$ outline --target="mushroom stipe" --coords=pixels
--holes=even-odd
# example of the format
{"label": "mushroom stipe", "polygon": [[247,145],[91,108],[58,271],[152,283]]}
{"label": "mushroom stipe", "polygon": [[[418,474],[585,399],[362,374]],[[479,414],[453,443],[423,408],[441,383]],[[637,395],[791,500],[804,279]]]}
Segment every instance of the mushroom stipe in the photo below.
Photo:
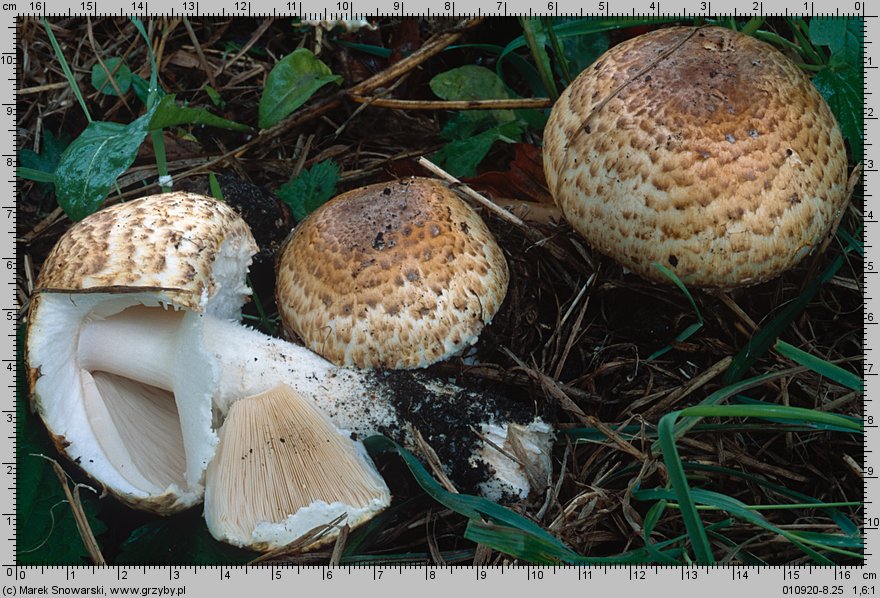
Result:
{"label": "mushroom stipe", "polygon": [[[462,488],[477,487],[490,497],[523,496],[532,489],[523,467],[478,437],[504,447],[510,431],[542,472],[549,473],[553,428],[498,399],[489,411],[461,409],[463,400],[482,405],[485,396],[425,375],[395,374],[390,381],[378,372],[369,373],[338,367],[304,348],[239,325],[240,310],[250,291],[244,283],[248,265],[257,248],[246,225],[228,206],[206,197],[181,192],[152,196],[108,208],[77,223],[60,239],[45,262],[37,282],[38,290],[30,306],[26,357],[33,403],[62,452],[108,490],[129,505],[163,514],[175,513],[202,501],[207,468],[215,457],[219,428],[235,404],[282,384],[326,415],[340,433],[358,438],[386,431],[397,441],[415,449],[411,426],[421,427],[412,393],[425,405],[448,406],[448,416],[462,415],[461,425],[449,424],[446,436],[426,434],[449,459],[467,458],[467,465],[444,463],[454,478],[469,468],[485,473],[484,480],[466,480]],[[277,547],[241,532],[235,542],[264,549]],[[443,442],[470,450],[470,455],[444,453]],[[362,467],[372,468],[365,457]]]}

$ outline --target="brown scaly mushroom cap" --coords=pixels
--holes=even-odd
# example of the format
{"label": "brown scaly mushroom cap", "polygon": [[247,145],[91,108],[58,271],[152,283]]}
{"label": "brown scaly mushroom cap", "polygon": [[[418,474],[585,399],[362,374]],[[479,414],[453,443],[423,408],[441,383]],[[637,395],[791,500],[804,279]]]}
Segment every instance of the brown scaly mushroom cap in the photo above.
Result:
{"label": "brown scaly mushroom cap", "polygon": [[544,134],[544,169],[553,196],[571,225],[595,247],[646,278],[669,282],[653,263],[669,267],[689,286],[729,288],[766,281],[798,263],[826,236],[846,202],[847,159],[842,136],[829,107],[803,72],[779,51],[747,35],[719,27],[672,27],[651,32],[613,47],[576,78],[554,106]]}
{"label": "brown scaly mushroom cap", "polygon": [[277,299],[285,329],[299,336],[309,348],[337,364],[362,367],[419,368],[446,358],[475,343],[484,325],[490,322],[506,296],[509,274],[504,255],[478,214],[445,186],[431,179],[416,178],[377,184],[343,193],[314,212],[295,229],[279,257]]}

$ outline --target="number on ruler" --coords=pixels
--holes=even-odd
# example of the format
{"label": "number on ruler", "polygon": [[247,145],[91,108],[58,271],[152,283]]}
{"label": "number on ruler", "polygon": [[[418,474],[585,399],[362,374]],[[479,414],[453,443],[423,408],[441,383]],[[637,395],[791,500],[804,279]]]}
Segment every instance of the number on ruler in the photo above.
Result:
{"label": "number on ruler", "polygon": [[45,3],[41,1],[36,1],[38,2],[30,2],[29,4],[31,12],[32,11],[34,11],[41,12],[45,10]]}
{"label": "number on ruler", "polygon": [[248,12],[250,7],[250,2],[246,1],[236,1],[234,4],[234,10],[237,12]]}
{"label": "number on ruler", "polygon": [[182,4],[182,8],[184,11],[191,12],[195,11],[197,3],[193,0],[185,0]]}
{"label": "number on ruler", "polygon": [[393,10],[394,12],[398,12],[402,11],[403,6],[403,2],[401,1],[395,1],[393,4]]}
{"label": "number on ruler", "polygon": [[132,2],[132,11],[146,12],[146,2]]}
{"label": "number on ruler", "polygon": [[598,10],[601,12],[605,12],[607,9],[607,3],[603,1],[600,1],[598,5]]}
{"label": "number on ruler", "polygon": [[97,12],[97,2],[93,0],[88,0],[80,3],[82,11],[91,12]]}
{"label": "number on ruler", "polygon": [[339,1],[335,4],[337,5],[337,9],[341,11],[347,11],[345,12],[351,11],[351,2],[348,0],[341,0],[343,1]]}

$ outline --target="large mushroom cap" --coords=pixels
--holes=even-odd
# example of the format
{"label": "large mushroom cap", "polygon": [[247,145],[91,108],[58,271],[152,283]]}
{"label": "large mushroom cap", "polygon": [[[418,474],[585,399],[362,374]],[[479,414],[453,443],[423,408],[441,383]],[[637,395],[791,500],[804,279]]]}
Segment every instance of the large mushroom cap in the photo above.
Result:
{"label": "large mushroom cap", "polygon": [[651,264],[659,263],[673,270],[688,285],[728,288],[769,280],[797,263],[825,237],[846,201],[847,158],[841,133],[827,104],[801,70],[776,49],[749,36],[728,29],[672,27],[648,33],[612,48],[576,78],[554,106],[544,134],[544,169],[555,200],[573,227],[598,249],[637,273],[655,280],[668,280]]}
{"label": "large mushroom cap", "polygon": [[[28,370],[34,404],[59,448],[120,499],[134,506],[162,513],[177,511],[201,501],[204,472],[218,442],[212,423],[212,397],[219,373],[214,358],[201,348],[200,315],[209,313],[224,319],[237,319],[249,292],[244,282],[250,258],[258,250],[245,223],[231,208],[206,197],[181,192],[152,196],[107,208],[82,220],[66,232],[49,255],[39,275],[29,313],[26,344]],[[127,331],[149,329],[149,335]]]}
{"label": "large mushroom cap", "polygon": [[447,188],[434,180],[416,178],[367,186],[342,194],[315,211],[294,230],[279,259],[276,297],[285,327],[300,337],[309,348],[337,364],[364,367],[409,368],[423,367],[452,355],[475,342],[485,323],[489,323],[505,298],[509,276],[504,255],[478,214]]}

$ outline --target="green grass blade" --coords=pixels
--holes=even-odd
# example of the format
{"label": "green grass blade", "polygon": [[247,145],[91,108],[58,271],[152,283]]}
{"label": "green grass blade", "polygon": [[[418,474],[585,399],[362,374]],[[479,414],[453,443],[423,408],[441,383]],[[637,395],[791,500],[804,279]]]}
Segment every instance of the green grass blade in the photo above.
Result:
{"label": "green grass blade", "polygon": [[[753,387],[761,385],[768,381],[793,374],[802,371],[802,367],[777,371],[754,377],[725,387],[714,392],[701,402],[701,405],[713,405],[725,401],[729,398]],[[676,440],[678,439],[699,423],[700,419],[695,417],[679,421],[676,425],[674,435]],[[653,452],[661,450],[659,440],[652,445]]]}
{"label": "green grass blade", "polygon": [[797,298],[786,305],[765,327],[758,331],[736,357],[725,374],[723,380],[724,384],[731,384],[741,379],[754,363],[766,353],[785,329],[806,307],[813,299],[822,285],[832,278],[844,263],[844,256],[838,255],[829,267],[815,280],[810,283]]}
{"label": "green grass blade", "polygon": [[72,72],[48,22],[44,17],[41,21],[49,39],[51,45],[71,88],[89,123],[93,121],[77,83],[75,76]]}
{"label": "green grass blade", "polygon": [[31,168],[23,167],[18,167],[16,172],[18,177],[38,182],[50,183],[54,183],[55,179],[54,174]]}
{"label": "green grass blade", "polygon": [[[738,519],[745,521],[771,532],[782,536],[820,564],[834,564],[832,561],[812,548],[813,547],[824,550],[861,558],[861,555],[841,550],[837,545],[841,540],[840,536],[833,535],[835,542],[826,544],[814,538],[806,537],[800,534],[786,530],[777,526],[768,520],[762,515],[735,498],[715,492],[701,489],[692,489],[691,495],[696,504],[708,506],[718,510],[724,511]],[[669,499],[675,496],[675,492],[665,489],[653,489],[649,491],[643,491],[639,496],[649,499]]]}
{"label": "green grass blade", "polygon": [[775,494],[808,504],[813,508],[821,508],[840,529],[843,534],[851,536],[859,534],[859,528],[855,523],[836,508],[821,507],[823,501],[790,489],[782,485],[774,483],[760,476],[725,467],[704,464],[700,463],[684,462],[685,470],[702,471],[718,473],[737,479],[741,479],[760,486]]}
{"label": "green grass blade", "polygon": [[864,381],[858,376],[838,366],[802,350],[782,340],[777,340],[774,347],[777,352],[797,363],[806,367],[822,376],[827,378],[861,394],[864,394]]}
{"label": "green grass blade", "polygon": [[147,51],[150,61],[150,78],[148,94],[146,105],[148,110],[152,108],[160,98],[158,84],[158,72],[155,57],[149,37],[141,21],[136,17],[130,17],[130,20],[145,42]]}
{"label": "green grass blade", "polygon": [[417,482],[426,493],[439,503],[452,510],[473,520],[487,519],[494,523],[520,530],[525,536],[533,538],[536,556],[546,554],[547,546],[554,546],[558,554],[565,555],[571,559],[576,559],[578,555],[554,536],[550,534],[536,523],[502,506],[483,498],[464,494],[455,494],[444,489],[428,472],[416,457],[388,438],[381,436],[373,436],[364,440],[365,447],[372,452],[394,451],[402,458]]}
{"label": "green grass blade", "polygon": [[670,482],[675,492],[675,496],[680,506],[681,514],[693,548],[697,562],[704,564],[711,564],[715,561],[706,531],[703,526],[691,495],[690,489],[675,442],[674,431],[675,423],[678,417],[678,412],[673,412],[661,418],[658,427],[659,441]]}
{"label": "green grass blade", "polygon": [[[696,503],[714,505],[739,518],[781,534],[816,561],[824,563],[832,562],[811,548],[811,544],[823,550],[845,554],[841,549],[804,539],[773,526],[764,517],[752,512],[741,502],[721,494],[699,489],[691,489],[684,471],[684,467],[676,447],[676,423],[679,417],[770,417],[780,419],[821,423],[840,427],[860,434],[863,429],[862,423],[839,415],[795,407],[764,405],[699,405],[667,414],[661,419],[658,426],[659,442],[674,494],[669,495],[677,500],[681,513],[698,561],[711,563],[712,556],[709,550],[708,538],[696,508]],[[666,498],[664,490],[651,498]]]}
{"label": "green grass blade", "polygon": [[[683,342],[689,338],[703,327],[704,321],[701,313],[696,303],[688,289],[680,279],[673,271],[661,264],[656,262],[651,264],[673,282],[682,292],[688,300],[697,317],[698,321],[690,325],[675,337],[675,342]],[[672,349],[672,345],[668,345],[651,354],[648,358],[648,360],[656,359]]]}
{"label": "green grass blade", "polygon": [[524,33],[524,36],[536,65],[543,84],[551,99],[555,100],[560,96],[554,79],[549,56],[546,51],[543,34],[539,40],[538,33],[541,28],[539,19],[533,18],[521,17],[519,20]]}
{"label": "green grass blade", "polygon": [[856,420],[836,414],[798,407],[775,405],[698,405],[678,411],[679,417],[753,417],[765,419],[779,419],[830,425],[855,433],[863,433],[863,424],[860,420]]}

